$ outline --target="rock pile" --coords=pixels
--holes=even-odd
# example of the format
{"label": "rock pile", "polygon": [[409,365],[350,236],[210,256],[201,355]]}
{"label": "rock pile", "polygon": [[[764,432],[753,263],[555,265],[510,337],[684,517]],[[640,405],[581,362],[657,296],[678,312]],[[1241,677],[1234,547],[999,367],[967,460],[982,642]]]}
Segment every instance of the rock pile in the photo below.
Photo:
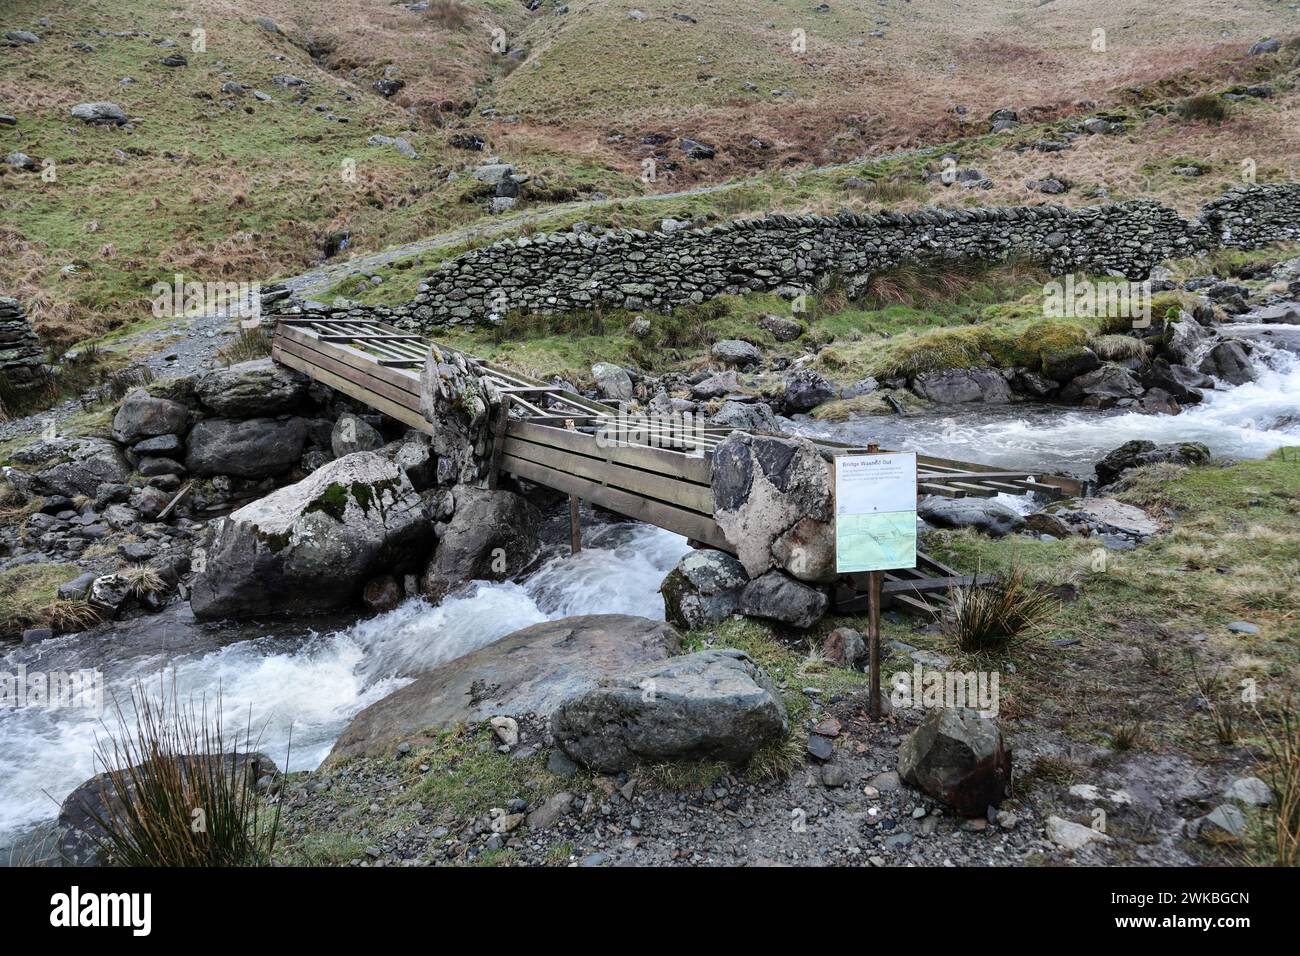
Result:
{"label": "rock pile", "polygon": [[12,297],[0,297],[0,374],[11,388],[24,389],[38,383],[42,377],[42,353],[37,336],[30,326],[21,303]]}

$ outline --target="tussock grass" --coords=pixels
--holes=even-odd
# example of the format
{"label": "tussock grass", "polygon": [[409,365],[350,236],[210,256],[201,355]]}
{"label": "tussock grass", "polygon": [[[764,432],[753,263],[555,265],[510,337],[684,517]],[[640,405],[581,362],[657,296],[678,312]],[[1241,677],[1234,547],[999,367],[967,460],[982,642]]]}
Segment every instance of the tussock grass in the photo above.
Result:
{"label": "tussock grass", "polygon": [[949,588],[949,607],[943,614],[940,622],[943,632],[954,640],[959,649],[966,653],[1002,652],[1022,633],[1046,621],[1060,604],[1055,599],[1028,584],[1023,570],[1017,566],[994,583],[965,585]]}
{"label": "tussock grass", "polygon": [[1271,720],[1256,712],[1267,755],[1260,765],[1260,772],[1273,791],[1275,803],[1266,815],[1271,843],[1273,865],[1291,867],[1300,864],[1300,717],[1291,699],[1276,708]]}
{"label": "tussock grass", "polygon": [[57,588],[80,573],[78,566],[61,564],[28,564],[0,571],[0,635],[12,638],[20,636],[23,630],[34,627],[49,627],[59,632],[82,630],[98,621],[98,614],[85,601],[62,601],[57,596]]}
{"label": "tussock grass", "polygon": [[259,776],[266,771],[256,759],[242,759],[258,749],[250,724],[230,739],[223,729],[219,696],[210,717],[206,703],[180,702],[174,683],[170,693],[155,697],[139,684],[132,691],[133,717],[128,718],[119,704],[116,708],[118,733],[96,743],[96,761],[108,770],[100,791],[102,810],[86,809],[100,832],[100,850],[109,862],[119,866],[191,866],[214,867],[270,865],[279,830],[280,806],[268,811],[256,792]]}
{"label": "tussock grass", "polygon": [[217,354],[217,359],[227,366],[270,356],[272,347],[272,338],[265,327],[259,326],[251,329],[241,328],[234,340],[221,348]]}
{"label": "tussock grass", "polygon": [[1121,361],[1134,359],[1145,362],[1149,354],[1149,346],[1142,340],[1131,336],[1119,334],[1107,334],[1093,337],[1090,341],[1090,346],[1099,357],[1107,361]]}
{"label": "tussock grass", "polygon": [[1178,116],[1186,122],[1202,122],[1219,125],[1227,121],[1230,115],[1230,111],[1226,102],[1219,95],[1204,93],[1189,97],[1181,101],[1178,106]]}

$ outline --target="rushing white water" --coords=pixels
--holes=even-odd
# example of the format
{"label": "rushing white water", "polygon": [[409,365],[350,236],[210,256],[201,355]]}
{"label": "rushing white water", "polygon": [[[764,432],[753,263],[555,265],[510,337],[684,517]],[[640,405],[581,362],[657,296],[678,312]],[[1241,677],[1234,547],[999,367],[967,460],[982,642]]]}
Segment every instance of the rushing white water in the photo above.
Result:
{"label": "rushing white water", "polygon": [[[419,599],[409,600],[393,611],[333,630],[267,633],[221,646],[201,626],[181,620],[171,630],[186,634],[168,651],[132,656],[135,635],[121,635],[119,657],[85,646],[78,635],[16,650],[0,658],[0,671],[15,673],[21,664],[36,672],[99,666],[105,674],[106,693],[128,705],[133,684],[143,678],[151,690],[159,690],[162,672],[168,695],[173,676],[181,699],[206,697],[210,705],[220,690],[227,738],[251,725],[260,748],[282,764],[292,727],[291,769],[311,769],[326,756],[339,732],[357,711],[408,683],[412,676],[531,624],[576,614],[617,613],[663,618],[659,583],[688,549],[683,537],[645,524],[599,524],[585,530],[584,551],[553,556],[522,584],[475,582],[434,607]],[[17,832],[55,816],[58,801],[100,768],[94,765],[95,738],[118,728],[111,707],[102,720],[82,710],[0,709],[0,851]]]}
{"label": "rushing white water", "polygon": [[795,427],[802,434],[864,444],[874,440],[883,446],[1013,468],[1045,468],[1090,477],[1094,462],[1125,441],[1143,439],[1159,442],[1200,441],[1217,455],[1260,459],[1281,446],[1300,444],[1300,358],[1284,349],[1272,347],[1265,336],[1300,336],[1300,326],[1241,324],[1231,332],[1253,340],[1256,381],[1235,388],[1226,386],[1205,393],[1204,402],[1189,406],[1177,415],[1153,415],[1123,411],[1067,410],[1046,405],[951,406],[942,412],[908,417],[866,417],[842,423],[824,423],[804,418]]}

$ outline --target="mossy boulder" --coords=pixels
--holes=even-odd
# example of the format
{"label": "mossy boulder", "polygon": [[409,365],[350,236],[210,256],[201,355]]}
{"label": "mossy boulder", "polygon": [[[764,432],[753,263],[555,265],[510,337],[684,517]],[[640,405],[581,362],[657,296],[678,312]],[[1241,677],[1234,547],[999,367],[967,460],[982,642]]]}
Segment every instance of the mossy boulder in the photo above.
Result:
{"label": "mossy boulder", "polygon": [[417,569],[432,543],[432,529],[421,500],[399,467],[376,454],[361,452],[328,463],[298,483],[280,489],[218,521],[209,545],[198,554],[191,601],[195,616],[206,619],[250,617],[282,612],[302,613],[337,608],[358,600],[367,581],[384,572]]}

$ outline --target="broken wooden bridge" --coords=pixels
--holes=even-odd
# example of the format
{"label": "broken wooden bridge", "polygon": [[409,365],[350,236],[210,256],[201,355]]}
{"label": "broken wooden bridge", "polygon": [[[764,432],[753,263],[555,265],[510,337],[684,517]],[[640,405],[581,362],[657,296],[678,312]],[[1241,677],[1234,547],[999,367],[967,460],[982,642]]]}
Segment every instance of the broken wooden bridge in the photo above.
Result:
{"label": "broken wooden bridge", "polygon": [[[610,511],[664,528],[706,545],[734,553],[714,520],[711,487],[713,451],[734,429],[670,420],[627,418],[617,408],[482,360],[477,360],[504,397],[494,432],[492,482],[503,472],[595,504]],[[306,317],[281,317],[275,329],[272,348],[273,359],[414,428],[431,433],[432,427],[420,412],[420,374],[433,341],[376,320]],[[1037,493],[1051,499],[1079,494],[1084,486],[1075,479],[1033,472],[1015,471],[918,454],[918,493],[955,497]],[[950,586],[975,580],[921,553],[916,568],[886,572],[882,592],[886,604],[934,614]],[[865,591],[849,583],[836,589],[836,608],[851,612],[865,608]],[[867,449],[813,438],[826,458]]]}

